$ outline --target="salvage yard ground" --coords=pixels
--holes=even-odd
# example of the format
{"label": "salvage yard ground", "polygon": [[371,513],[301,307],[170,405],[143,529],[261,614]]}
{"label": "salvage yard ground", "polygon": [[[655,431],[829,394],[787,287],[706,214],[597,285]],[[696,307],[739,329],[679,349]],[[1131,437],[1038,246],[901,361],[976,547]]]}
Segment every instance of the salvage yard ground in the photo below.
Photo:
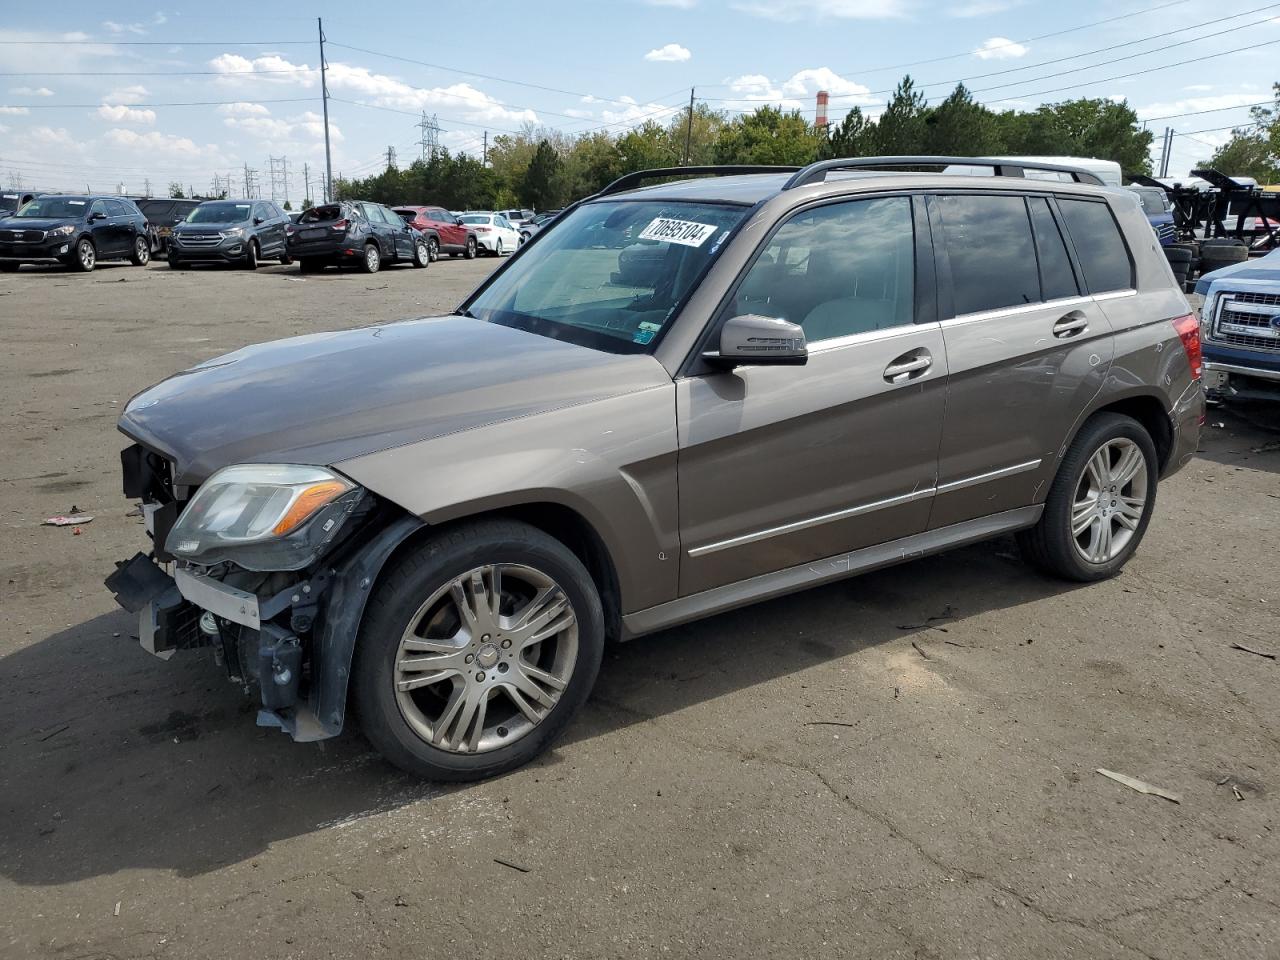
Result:
{"label": "salvage yard ground", "polygon": [[[176,370],[251,342],[450,309],[495,264],[484,260],[302,278],[296,268],[184,271],[104,265],[88,276],[30,267],[0,283],[0,958],[624,957],[1275,958],[1280,954],[1280,662],[1259,654],[1280,652],[1280,418],[1275,411],[1211,412],[1199,458],[1160,490],[1154,521],[1136,558],[1116,580],[1083,588],[1043,579],[1020,563],[1009,540],[976,546],[670,631],[609,652],[595,696],[563,741],[544,759],[490,783],[445,789],[412,781],[378,760],[357,734],[310,746],[253,726],[253,707],[200,652],[163,663],[143,654],[100,580],[143,542],[143,530],[119,492],[117,413],[134,392]],[[1178,794],[1181,803],[1137,792],[1094,771],[1101,766]],[[80,528],[39,526],[42,519],[76,510],[96,518]]]}

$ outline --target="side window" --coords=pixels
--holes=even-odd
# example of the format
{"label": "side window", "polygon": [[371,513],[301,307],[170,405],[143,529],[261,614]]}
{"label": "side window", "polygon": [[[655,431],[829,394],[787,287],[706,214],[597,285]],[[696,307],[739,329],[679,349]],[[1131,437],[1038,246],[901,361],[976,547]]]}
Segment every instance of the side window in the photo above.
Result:
{"label": "side window", "polygon": [[92,202],[89,212],[90,216],[94,214],[102,214],[105,216],[109,214],[105,202],[101,198]]}
{"label": "side window", "polygon": [[1132,263],[1118,226],[1105,201],[1059,198],[1058,203],[1084,274],[1084,280],[1091,294],[1133,288]]}
{"label": "side window", "polygon": [[1022,196],[969,195],[940,197],[939,202],[954,294],[954,308],[957,316],[1038,302],[1041,298],[1039,279],[1026,204]]}
{"label": "side window", "polygon": [[108,216],[115,217],[130,216],[129,212],[124,203],[113,199],[109,199],[104,201],[107,207]]}
{"label": "side window", "polygon": [[1079,296],[1079,289],[1063,237],[1045,198],[1029,198],[1029,202],[1036,241],[1043,298],[1047,300]]}
{"label": "side window", "polygon": [[731,308],[734,314],[760,313],[799,323],[810,343],[914,323],[914,234],[910,199],[905,196],[834,203],[797,213],[778,229],[742,280]]}

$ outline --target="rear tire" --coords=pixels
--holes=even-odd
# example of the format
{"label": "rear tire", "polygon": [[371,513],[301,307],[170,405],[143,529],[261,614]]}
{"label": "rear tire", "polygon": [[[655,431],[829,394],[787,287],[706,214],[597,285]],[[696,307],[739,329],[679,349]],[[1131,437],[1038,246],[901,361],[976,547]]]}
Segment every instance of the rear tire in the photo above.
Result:
{"label": "rear tire", "polygon": [[438,240],[432,236],[427,242],[428,253],[430,262],[434,262],[438,261],[440,255],[439,244]]}
{"label": "rear tire", "polygon": [[290,254],[286,253],[280,256],[279,259],[280,264],[286,266],[292,265],[294,258]]}
{"label": "rear tire", "polygon": [[420,242],[415,244],[414,255],[411,262],[415,268],[424,268],[428,266],[431,261],[431,258],[427,242]]}
{"label": "rear tire", "polygon": [[477,242],[474,237],[468,237],[465,248],[464,258],[468,260],[475,259],[477,255]]}
{"label": "rear tire", "polygon": [[[1041,518],[1035,527],[1019,533],[1017,538],[1024,557],[1041,571],[1068,580],[1089,583],[1115,576],[1133,554],[1145,533],[1156,501],[1158,462],[1154,443],[1145,428],[1133,418],[1105,411],[1094,415],[1082,427],[1061,462],[1049,492]],[[1122,479],[1129,468],[1135,472],[1127,479]]]}
{"label": "rear tire", "polygon": [[[568,547],[541,531],[516,521],[494,520],[458,526],[433,537],[392,563],[373,591],[360,629],[352,672],[353,699],[366,737],[388,761],[413,774],[434,780],[467,781],[493,776],[529,762],[551,745],[586,700],[595,681],[603,654],[604,620],[600,597],[586,569]],[[530,607],[548,613],[544,625],[522,628],[512,621]],[[495,567],[503,568],[497,593],[505,625],[489,615]],[[508,690],[518,684],[530,712],[516,709]],[[456,596],[476,611],[468,630]],[[466,712],[473,696],[485,706],[473,714]],[[533,692],[524,665],[537,667]],[[528,583],[548,585],[549,594],[528,590]],[[523,630],[536,629],[544,638],[535,643]],[[435,662],[412,664],[414,654]]]}
{"label": "rear tire", "polygon": [[381,254],[376,244],[370,243],[365,246],[361,263],[361,268],[363,272],[370,274],[378,272],[381,266]]}

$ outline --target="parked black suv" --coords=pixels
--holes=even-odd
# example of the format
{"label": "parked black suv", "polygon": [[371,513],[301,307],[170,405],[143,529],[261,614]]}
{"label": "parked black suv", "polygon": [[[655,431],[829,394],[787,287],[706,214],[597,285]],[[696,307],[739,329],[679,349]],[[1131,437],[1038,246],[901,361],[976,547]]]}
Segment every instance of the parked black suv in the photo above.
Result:
{"label": "parked black suv", "polygon": [[91,271],[99,260],[128,259],[135,265],[145,265],[151,260],[146,219],[130,200],[112,197],[48,195],[29,200],[13,214],[0,219],[0,270],[16,271],[22,263],[60,262],[76,270]]}
{"label": "parked black suv", "polygon": [[426,239],[422,233],[390,209],[379,204],[362,201],[342,201],[314,207],[304,212],[297,223],[289,225],[288,250],[298,261],[303,272],[319,271],[328,265],[354,265],[369,273],[377,272],[384,262],[408,262],[417,267],[426,267],[430,260]]}
{"label": "parked black suv", "polygon": [[286,247],[285,228],[290,222],[287,214],[271,200],[217,200],[203,202],[189,214],[186,220],[174,227],[169,239],[168,260],[170,267],[175,268],[194,262],[217,262],[238,264],[255,270],[262,259],[275,258],[285,265],[293,262]]}

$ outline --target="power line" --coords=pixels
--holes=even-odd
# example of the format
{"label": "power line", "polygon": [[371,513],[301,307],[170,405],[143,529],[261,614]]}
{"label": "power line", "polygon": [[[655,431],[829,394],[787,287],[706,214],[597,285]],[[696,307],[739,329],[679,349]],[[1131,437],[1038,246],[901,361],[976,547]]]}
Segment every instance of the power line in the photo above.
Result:
{"label": "power line", "polygon": [[0,45],[21,45],[25,46],[46,45],[69,46],[165,46],[169,47],[180,46],[265,46],[306,45],[312,42],[300,40],[244,41],[194,41],[182,40],[178,41],[114,40],[0,40]]}
{"label": "power line", "polygon": [[[144,102],[123,104],[91,103],[78,103],[74,104],[56,103],[5,104],[2,106],[25,109],[95,109],[102,106],[126,106],[132,108],[207,106],[231,105],[245,102],[245,97],[234,100],[195,101],[175,102]],[[253,101],[260,104],[279,103],[313,102],[318,97],[310,97],[266,99]]]}
{"label": "power line", "polygon": [[1241,109],[1250,109],[1256,107],[1267,107],[1274,106],[1277,101],[1273,99],[1257,102],[1202,110],[1150,118],[1143,118],[1139,122],[1146,123],[1170,119],[1202,115],[1210,113]]}
{"label": "power line", "polygon": [[8,72],[0,73],[0,77],[9,78],[36,77],[95,77],[124,76],[128,77],[143,76],[222,76],[229,77],[272,74],[314,73],[317,68],[302,67],[246,71],[67,71],[42,71]]}

